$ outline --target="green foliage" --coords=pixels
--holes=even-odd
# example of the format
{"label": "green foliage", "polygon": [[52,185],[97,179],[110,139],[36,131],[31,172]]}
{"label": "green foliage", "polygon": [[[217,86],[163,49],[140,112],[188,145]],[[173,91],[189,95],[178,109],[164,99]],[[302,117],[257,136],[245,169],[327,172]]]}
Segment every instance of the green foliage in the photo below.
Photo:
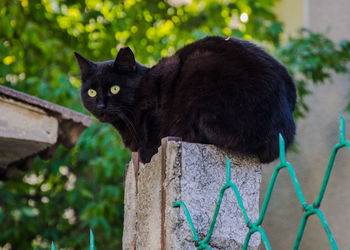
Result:
{"label": "green foliage", "polygon": [[312,93],[310,89],[310,82],[317,84],[323,84],[327,80],[331,80],[331,74],[335,72],[338,73],[344,73],[348,72],[346,65],[350,60],[350,41],[341,41],[338,45],[324,35],[319,33],[313,33],[310,31],[302,28],[299,33],[298,37],[290,38],[286,46],[278,46],[276,49],[276,56],[287,66],[289,71],[293,76],[297,87],[298,97],[298,105],[294,114],[296,118],[303,117],[305,116],[309,109],[304,100],[306,96]]}
{"label": "green foliage", "polygon": [[[148,65],[153,65],[162,57],[171,55],[182,46],[207,35],[233,36],[254,41],[275,55],[286,64],[296,80],[299,96],[296,117],[304,115],[307,110],[304,100],[305,96],[310,93],[310,82],[321,83],[328,79],[331,72],[346,72],[345,63],[349,61],[349,42],[345,41],[339,44],[334,43],[323,35],[303,30],[297,38],[292,38],[285,44],[280,43],[280,35],[284,29],[272,11],[274,0],[218,0],[193,0],[191,5],[173,6],[164,1],[140,0],[113,1],[109,0],[43,0],[39,1],[19,0],[1,0],[0,5],[0,83],[49,101],[83,112],[79,96],[79,71],[73,55],[74,50],[95,61],[113,59],[120,48],[127,45],[134,50],[137,60]],[[47,249],[52,239],[59,248],[82,249],[88,245],[89,227],[94,230],[97,247],[105,249],[119,249],[121,244],[123,209],[123,180],[124,168],[130,157],[129,151],[123,149],[119,136],[111,126],[95,122],[92,126],[83,133],[78,144],[71,151],[59,146],[54,158],[47,161],[37,159],[32,168],[24,173],[15,172],[10,181],[0,183],[0,246],[10,243],[13,249]],[[239,20],[242,13],[248,14],[248,21],[244,23]]]}

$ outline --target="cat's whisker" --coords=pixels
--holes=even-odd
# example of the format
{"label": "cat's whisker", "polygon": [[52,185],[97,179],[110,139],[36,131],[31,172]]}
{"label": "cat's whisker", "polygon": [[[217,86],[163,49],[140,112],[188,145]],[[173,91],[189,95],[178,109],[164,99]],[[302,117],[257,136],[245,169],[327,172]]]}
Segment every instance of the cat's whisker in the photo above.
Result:
{"label": "cat's whisker", "polygon": [[121,118],[124,122],[129,130],[129,131],[133,138],[136,142],[137,144],[140,140],[138,136],[137,137],[137,132],[134,124],[133,123],[123,111],[125,111],[122,109],[124,109],[130,113],[133,117],[135,120],[135,117],[131,109],[125,106],[120,106],[122,107],[113,107],[109,108],[108,112],[112,114],[114,114]]}
{"label": "cat's whisker", "polygon": [[[129,130],[131,134],[136,142],[139,142],[140,140],[137,135],[136,129],[134,125],[127,116],[122,113],[119,114],[122,114],[123,118],[121,117],[122,118],[124,122],[126,122],[127,127]],[[124,118],[126,119],[123,119]]]}

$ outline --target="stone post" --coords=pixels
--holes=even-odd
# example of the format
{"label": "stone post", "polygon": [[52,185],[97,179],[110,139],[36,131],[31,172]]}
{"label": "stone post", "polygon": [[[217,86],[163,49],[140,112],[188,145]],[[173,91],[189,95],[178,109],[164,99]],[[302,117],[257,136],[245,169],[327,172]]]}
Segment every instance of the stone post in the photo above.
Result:
{"label": "stone post", "polygon": [[[168,137],[162,140],[162,145],[149,164],[138,163],[137,154],[133,152],[133,158],[127,168],[125,180],[125,206],[123,244],[123,249],[155,249],[159,250],[172,249],[196,249],[195,243],[192,232],[181,207],[173,207],[173,203],[177,201],[183,201],[187,207],[200,240],[206,237],[213,217],[220,190],[225,184],[226,178],[226,163],[225,152],[212,145],[207,145],[183,142],[179,141],[175,138]],[[232,189],[228,189],[225,193],[217,219],[213,234],[209,242],[212,249],[241,249],[248,229]],[[231,181],[236,184],[242,198],[244,206],[251,221],[256,221],[259,214],[259,193],[261,178],[261,166],[257,158],[233,154],[227,154],[231,163]],[[258,249],[260,244],[260,236],[256,233],[251,238],[248,249]]]}

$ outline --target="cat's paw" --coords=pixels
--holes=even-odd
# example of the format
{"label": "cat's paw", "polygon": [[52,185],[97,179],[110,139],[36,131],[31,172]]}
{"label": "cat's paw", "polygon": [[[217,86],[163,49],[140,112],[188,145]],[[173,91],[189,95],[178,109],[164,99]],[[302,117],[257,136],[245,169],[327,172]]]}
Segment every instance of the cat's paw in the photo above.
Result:
{"label": "cat's paw", "polygon": [[150,162],[153,155],[157,153],[157,150],[156,149],[148,148],[140,148],[138,152],[139,156],[141,162],[145,164]]}

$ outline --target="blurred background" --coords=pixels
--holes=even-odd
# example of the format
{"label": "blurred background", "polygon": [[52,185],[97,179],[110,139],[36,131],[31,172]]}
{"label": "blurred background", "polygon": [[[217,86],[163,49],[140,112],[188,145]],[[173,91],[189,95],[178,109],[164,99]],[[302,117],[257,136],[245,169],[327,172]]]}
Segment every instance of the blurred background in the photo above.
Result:
{"label": "blurred background", "polygon": [[[350,2],[346,0],[234,0],[203,1],[191,0],[170,0],[166,1],[144,0],[113,1],[109,0],[0,0],[0,84],[84,113],[79,94],[80,74],[73,54],[74,50],[95,62],[114,59],[119,49],[125,46],[131,47],[138,61],[149,66],[154,65],[160,58],[169,56],[184,45],[209,35],[233,36],[254,42],[276,57],[287,66],[294,78],[298,89],[298,103],[295,115],[298,127],[296,144],[286,157],[295,167],[302,188],[309,203],[313,202],[320,187],[331,149],[338,139],[338,118],[341,111],[350,127],[349,83],[350,37]],[[97,249],[121,249],[123,217],[123,192],[124,170],[131,154],[123,148],[119,135],[110,125],[95,122],[84,132],[76,146],[70,150],[60,146],[51,160],[36,159],[32,167],[25,172],[15,171],[8,181],[0,181],[0,249],[47,249],[53,240],[57,249],[82,249],[87,247],[89,228],[94,230]],[[292,249],[302,213],[289,177],[285,172],[278,180],[263,226],[273,249]],[[350,180],[350,158],[345,152],[339,156],[322,207],[340,249],[350,248],[347,225],[350,221]],[[329,249],[329,242],[315,216],[308,225],[301,245],[301,249]],[[262,201],[275,163],[263,167]]]}

